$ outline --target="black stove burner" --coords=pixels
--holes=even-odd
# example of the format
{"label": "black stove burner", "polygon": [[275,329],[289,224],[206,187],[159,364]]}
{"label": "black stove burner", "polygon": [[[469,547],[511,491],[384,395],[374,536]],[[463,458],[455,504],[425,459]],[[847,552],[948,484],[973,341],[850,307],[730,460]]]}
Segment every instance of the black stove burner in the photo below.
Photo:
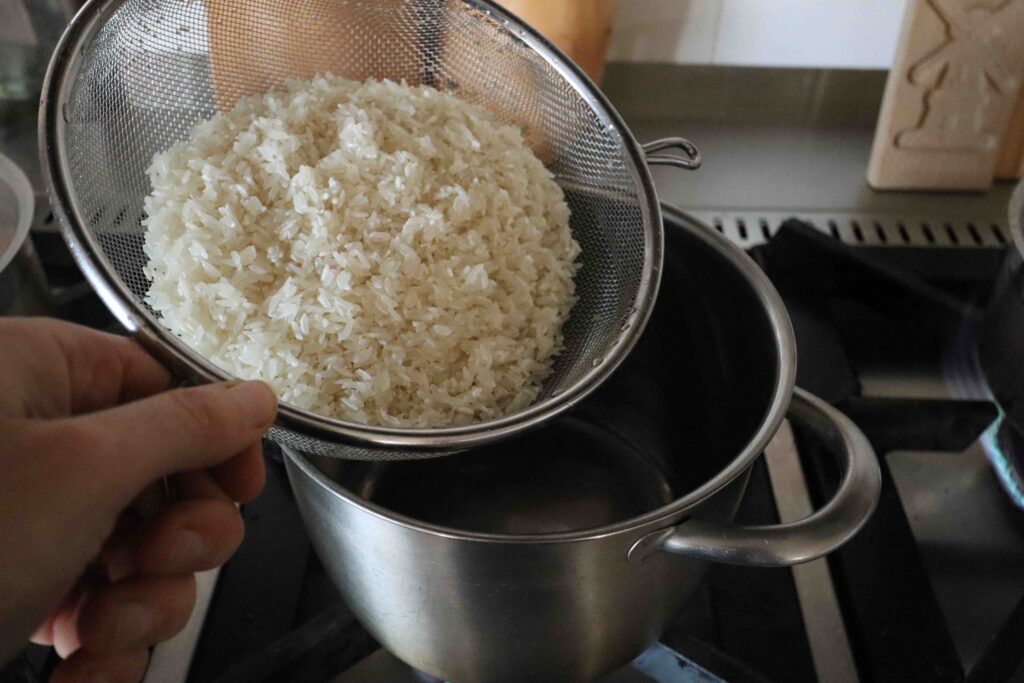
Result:
{"label": "black stove burner", "polygon": [[[935,364],[940,366],[944,343],[979,317],[978,308],[992,289],[990,281],[964,288],[961,283],[940,287],[874,258],[869,252],[844,246],[796,220],[790,220],[757,256],[782,294],[794,319],[799,358],[798,382],[835,402],[866,434],[876,450],[883,473],[883,488],[877,511],[863,530],[829,558],[862,679],[945,681],[984,680],[989,671],[1012,672],[1021,662],[1019,615],[1005,624],[989,652],[965,675],[884,456],[897,450],[961,452],[978,438],[999,415],[995,405],[986,400],[941,400],[860,397],[858,377],[881,355],[890,363],[921,364],[921,355],[932,355]],[[838,473],[824,465],[829,459],[815,456],[812,445],[801,443],[800,454],[816,504],[822,504],[836,484]],[[1004,646],[1015,635],[1015,649]]]}

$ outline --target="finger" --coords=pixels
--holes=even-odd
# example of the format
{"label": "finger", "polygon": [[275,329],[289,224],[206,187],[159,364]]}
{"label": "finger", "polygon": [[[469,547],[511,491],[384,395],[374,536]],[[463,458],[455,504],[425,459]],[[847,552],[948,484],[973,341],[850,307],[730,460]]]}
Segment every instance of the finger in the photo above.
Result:
{"label": "finger", "polygon": [[172,387],[175,381],[170,373],[131,339],[59,321],[47,321],[43,325],[65,360],[70,415],[99,410],[158,393]]}
{"label": "finger", "polygon": [[53,646],[53,633],[52,624],[50,618],[46,618],[48,619],[42,624],[30,635],[29,640],[33,644],[45,646]]}
{"label": "finger", "polygon": [[80,648],[80,641],[78,635],[77,621],[82,606],[88,598],[89,593],[101,584],[98,580],[92,577],[83,577],[53,611],[44,623],[33,635],[31,641],[40,644],[53,646],[58,655],[64,658],[69,656]]}
{"label": "finger", "polygon": [[87,596],[79,612],[77,631],[83,649],[93,653],[126,652],[150,646],[172,637],[185,626],[192,609],[196,593],[194,575],[186,575],[151,577],[135,577],[98,589]]}
{"label": "finger", "polygon": [[138,683],[144,676],[148,665],[149,655],[148,650],[140,649],[114,654],[96,654],[85,651],[77,652],[56,667],[51,679],[51,683],[82,683],[101,680],[107,683]]}
{"label": "finger", "polygon": [[254,498],[262,489],[265,481],[265,475],[261,444],[256,443],[232,458],[207,470],[195,470],[178,474],[172,479],[172,486],[176,493],[178,499],[220,499],[238,502],[247,502]]}
{"label": "finger", "polygon": [[208,467],[224,461],[258,441],[276,414],[276,399],[268,386],[260,382],[230,382],[170,391],[104,411],[64,421],[76,446],[87,455],[100,455],[99,462],[89,458],[89,467],[109,478],[104,482],[120,489],[119,493],[134,497],[147,484],[171,473]]}
{"label": "finger", "polygon": [[[169,502],[160,495],[153,512],[144,514],[135,507],[141,503],[138,498],[119,515],[114,529],[106,540],[98,557],[91,567],[96,574],[104,577],[111,583],[119,581],[138,571],[137,550],[141,540],[152,530],[153,519],[163,513]],[[207,470],[198,470],[173,476],[169,481],[176,494],[172,500],[199,499],[211,499],[232,502],[214,481]]]}
{"label": "finger", "polygon": [[81,590],[79,585],[76,585],[60,602],[57,606],[43,622],[36,629],[30,637],[30,642],[40,645],[50,646],[54,644],[55,636],[55,624],[62,614],[75,609],[79,601]]}
{"label": "finger", "polygon": [[179,473],[170,480],[177,500],[215,500],[232,501],[231,497],[226,493],[213,477],[210,470],[203,469]]}
{"label": "finger", "polygon": [[134,555],[139,574],[143,576],[186,574],[218,567],[228,560],[241,543],[244,531],[241,517],[233,502],[221,500],[190,500],[176,503],[168,507],[152,523],[140,540]]}
{"label": "finger", "polygon": [[87,581],[75,592],[73,599],[65,604],[62,609],[56,612],[52,622],[53,630],[53,646],[58,655],[66,658],[79,649],[81,644],[76,625],[82,608],[93,589],[92,581]]}
{"label": "finger", "polygon": [[134,551],[137,541],[145,526],[145,520],[139,511],[132,507],[127,507],[118,517],[114,529],[106,540],[100,553],[96,560],[92,565],[93,570],[96,574],[104,576],[110,582],[117,582],[135,572]]}
{"label": "finger", "polygon": [[[109,357],[99,362],[93,358],[93,371],[89,375],[89,379],[95,383],[102,384],[101,370],[104,362],[113,365],[117,371],[107,381],[119,376],[119,381],[116,387],[118,391],[115,404],[102,401],[88,402],[89,394],[85,393],[80,394],[80,403],[74,406],[76,413],[99,410],[104,408],[150,396],[168,389],[176,385],[177,381],[168,370],[145,351],[138,343],[131,339],[94,331],[95,339],[91,340],[93,354],[105,354]],[[89,350],[82,349],[83,354]]]}
{"label": "finger", "polygon": [[75,326],[68,325],[54,330],[61,345],[68,363],[72,401],[71,412],[77,414],[95,411],[155,394],[173,386],[175,382],[172,374],[131,339]]}
{"label": "finger", "polygon": [[76,585],[60,602],[49,615],[36,629],[30,637],[30,641],[35,644],[48,646],[53,645],[54,641],[55,622],[59,619],[59,615],[72,609],[76,606],[81,593],[80,587]]}
{"label": "finger", "polygon": [[212,476],[232,500],[242,503],[249,502],[259,494],[265,484],[265,473],[261,441],[251,445],[236,456],[225,462],[211,468]]}

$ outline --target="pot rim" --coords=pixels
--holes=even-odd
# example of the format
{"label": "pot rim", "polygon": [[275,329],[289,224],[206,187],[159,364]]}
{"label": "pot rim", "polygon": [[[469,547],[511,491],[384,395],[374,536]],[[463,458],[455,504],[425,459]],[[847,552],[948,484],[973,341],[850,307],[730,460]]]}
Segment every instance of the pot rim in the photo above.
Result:
{"label": "pot rim", "polygon": [[752,259],[717,231],[679,209],[662,202],[662,212],[665,217],[686,227],[694,228],[693,233],[736,266],[764,305],[775,335],[777,360],[780,369],[772,395],[770,406],[761,422],[747,443],[727,465],[708,481],[668,504],[642,515],[599,527],[565,532],[514,535],[468,531],[424,522],[392,511],[362,498],[330,479],[303,455],[289,448],[282,449],[291,463],[321,486],[349,504],[385,521],[428,534],[458,540],[507,544],[530,543],[559,543],[589,541],[671,521],[676,524],[680,515],[725,487],[748,469],[774,436],[786,413],[795,384],[796,362],[796,342],[790,319],[780,296],[768,278]]}

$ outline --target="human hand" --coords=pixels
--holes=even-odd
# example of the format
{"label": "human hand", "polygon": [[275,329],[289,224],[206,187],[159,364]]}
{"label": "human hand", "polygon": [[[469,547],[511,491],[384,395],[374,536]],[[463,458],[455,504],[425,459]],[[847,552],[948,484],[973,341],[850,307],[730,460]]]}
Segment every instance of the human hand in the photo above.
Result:
{"label": "human hand", "polygon": [[[242,541],[242,522],[235,504],[255,498],[265,482],[259,438],[274,419],[277,405],[270,389],[260,382],[230,383],[175,390],[173,377],[131,340],[52,320],[0,318],[0,574],[0,664],[19,650],[30,635],[34,642],[52,645],[65,660],[56,669],[53,680],[63,682],[84,680],[137,681],[145,674],[149,646],[175,635],[186,623],[195,598],[194,572],[215,567],[226,561]],[[150,484],[170,474],[178,497],[148,523],[130,508],[134,499]]]}

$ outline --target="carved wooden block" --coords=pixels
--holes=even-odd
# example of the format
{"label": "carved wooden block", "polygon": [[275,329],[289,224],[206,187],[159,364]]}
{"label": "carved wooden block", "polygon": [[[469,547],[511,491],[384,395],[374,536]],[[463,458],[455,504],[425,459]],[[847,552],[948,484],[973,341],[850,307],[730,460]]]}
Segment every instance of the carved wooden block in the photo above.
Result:
{"label": "carved wooden block", "polygon": [[1014,112],[1011,117],[1010,123],[1002,141],[995,176],[997,180],[1009,180],[1024,177],[1024,86],[1022,86]]}
{"label": "carved wooden block", "polygon": [[991,186],[1000,154],[1000,143],[1007,130],[1024,78],[1024,0],[909,0],[901,37],[885,92],[868,171],[868,182],[878,189],[985,189]]}

